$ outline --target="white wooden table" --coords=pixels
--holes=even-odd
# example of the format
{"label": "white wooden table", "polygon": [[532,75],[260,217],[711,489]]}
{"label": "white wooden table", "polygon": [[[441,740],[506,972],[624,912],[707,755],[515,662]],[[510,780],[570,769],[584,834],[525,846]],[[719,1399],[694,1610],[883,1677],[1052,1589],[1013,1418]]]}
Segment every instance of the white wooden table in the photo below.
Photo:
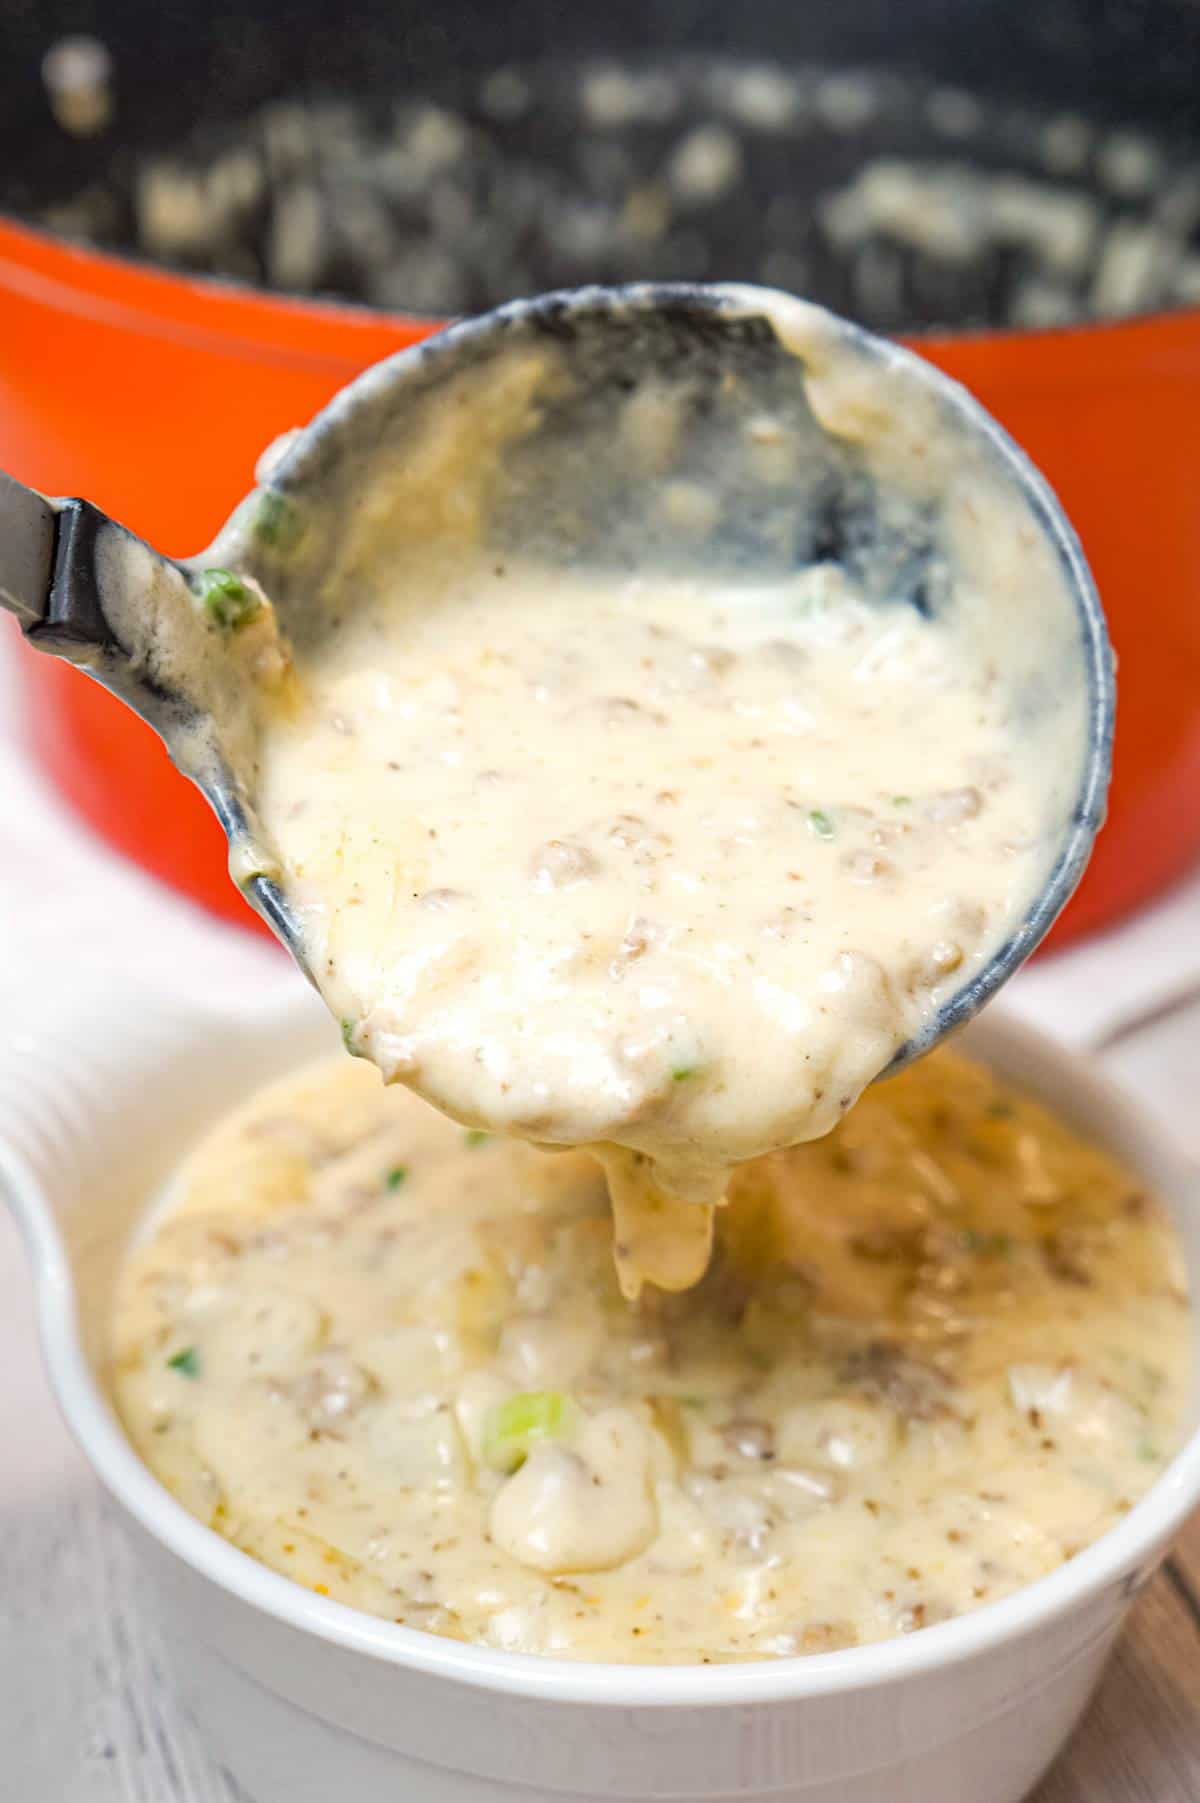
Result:
{"label": "white wooden table", "polygon": [[[23,1255],[11,1222],[0,1211],[0,1803],[246,1803],[207,1754],[177,1703],[121,1539],[94,1481],[59,1422],[40,1366]],[[120,969],[134,957],[142,979],[189,980],[210,995],[283,981],[283,968],[242,934],[215,928],[99,851],[37,784],[4,724],[11,718],[0,634],[0,1030],[35,1030],[38,986],[71,980],[72,960],[112,969],[118,997]],[[1169,1564],[1144,1594],[1098,1698],[1067,1755],[1038,1791],[1035,1803],[1200,1803],[1200,1516]],[[1102,1055],[1116,1074],[1161,1109],[1200,1161],[1200,884],[1195,884],[1142,928],[1090,953],[1074,987],[1050,964],[1017,980],[1017,998],[1032,1016],[1074,1038],[1109,1039]]]}

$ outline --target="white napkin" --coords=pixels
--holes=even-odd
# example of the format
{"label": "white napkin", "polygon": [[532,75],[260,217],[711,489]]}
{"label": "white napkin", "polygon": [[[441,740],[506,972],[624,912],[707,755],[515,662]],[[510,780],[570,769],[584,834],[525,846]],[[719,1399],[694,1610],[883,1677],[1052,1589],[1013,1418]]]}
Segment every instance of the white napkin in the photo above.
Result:
{"label": "white napkin", "polygon": [[304,983],[283,952],[268,941],[220,921],[151,878],[109,848],[82,824],[41,774],[36,764],[37,723],[25,705],[7,633],[0,629],[0,929],[0,982],[9,1026],[36,1027],[36,1009],[83,986],[94,992],[98,973],[111,984],[115,1010],[130,983],[184,1000],[193,996],[235,1009],[258,1005],[265,993]]}

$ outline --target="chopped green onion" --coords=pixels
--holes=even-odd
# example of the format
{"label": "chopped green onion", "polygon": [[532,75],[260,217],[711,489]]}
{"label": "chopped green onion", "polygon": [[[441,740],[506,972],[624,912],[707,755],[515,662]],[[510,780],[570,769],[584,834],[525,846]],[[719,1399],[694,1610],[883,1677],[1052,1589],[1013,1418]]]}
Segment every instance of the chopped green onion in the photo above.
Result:
{"label": "chopped green onion", "polygon": [[1010,1235],[1002,1232],[990,1233],[974,1229],[965,1229],[961,1235],[961,1242],[965,1250],[987,1257],[1007,1257],[1012,1254],[1014,1241]]}
{"label": "chopped green onion", "polygon": [[355,1043],[356,1023],[349,1019],[342,1019],[340,1023],[342,1040],[346,1050],[353,1055],[357,1055],[357,1048]]}
{"label": "chopped green onion", "polygon": [[522,1392],[493,1408],[486,1417],[482,1449],[485,1462],[494,1469],[509,1474],[520,1468],[537,1442],[562,1439],[572,1432],[578,1418],[577,1407],[569,1395],[557,1391]]}
{"label": "chopped green onion", "polygon": [[892,797],[892,802],[895,807],[906,807],[911,805],[912,801],[912,796],[905,794],[897,794]]}
{"label": "chopped green onion", "polygon": [[179,1372],[190,1380],[199,1376],[200,1366],[199,1354],[194,1346],[189,1346],[180,1351],[167,1360],[168,1367]]}
{"label": "chopped green onion", "polygon": [[790,602],[790,610],[794,617],[801,618],[810,617],[826,611],[829,605],[828,596],[819,589],[817,592],[803,595]]}
{"label": "chopped green onion", "polygon": [[810,829],[816,836],[825,839],[833,839],[835,832],[835,826],[830,816],[822,810],[816,809],[809,811],[808,818]]}
{"label": "chopped green onion", "polygon": [[1156,1463],[1161,1459],[1161,1452],[1153,1443],[1144,1439],[1138,1446],[1138,1456],[1143,1462]]}
{"label": "chopped green onion", "polygon": [[487,1142],[490,1136],[486,1131],[474,1128],[464,1130],[463,1138],[466,1145],[471,1148],[478,1148]]}
{"label": "chopped green onion", "polygon": [[298,508],[292,500],[272,489],[261,492],[252,520],[252,529],[255,536],[261,543],[275,550],[286,553],[296,545],[303,533],[304,521]]}
{"label": "chopped green onion", "polygon": [[192,585],[210,619],[224,631],[236,631],[248,624],[261,612],[262,602],[252,589],[231,571],[220,568],[209,568],[199,572],[192,578]]}
{"label": "chopped green onion", "polygon": [[673,1068],[671,1073],[673,1082],[682,1082],[699,1074],[702,1068],[698,1063],[691,1065],[683,1065]]}
{"label": "chopped green onion", "polygon": [[387,1172],[385,1181],[388,1191],[395,1191],[403,1185],[408,1175],[408,1167],[404,1165],[398,1165],[393,1167]]}

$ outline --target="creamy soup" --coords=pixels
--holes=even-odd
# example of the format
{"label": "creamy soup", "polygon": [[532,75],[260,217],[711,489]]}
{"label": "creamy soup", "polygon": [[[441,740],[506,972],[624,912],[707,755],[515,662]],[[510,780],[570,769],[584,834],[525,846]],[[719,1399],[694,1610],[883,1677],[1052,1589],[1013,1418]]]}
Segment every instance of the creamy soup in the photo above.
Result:
{"label": "creamy soup", "polygon": [[1054,839],[1039,766],[1013,742],[1005,692],[954,637],[910,607],[869,605],[831,565],[770,588],[730,590],[697,579],[600,581],[497,565],[432,594],[368,593],[306,674],[304,703],[274,725],[265,742],[261,794],[324,988],[353,1045],[462,1121],[556,1143],[596,1145],[607,1167],[617,1210],[617,1252],[631,1292],[643,1275],[670,1289],[695,1281],[707,1261],[712,1209],[641,1210],[648,1156],[655,1160],[655,1187],[706,1204],[724,1194],[728,1164],[827,1131],[896,1049],[1011,931],[1050,862]]}
{"label": "creamy soup", "polygon": [[390,1620],[490,1646],[580,1658],[670,1662],[723,1661],[820,1652],[909,1632],[977,1607],[1051,1571],[1119,1520],[1164,1466],[1179,1438],[1188,1364],[1188,1313],[1178,1243],[1158,1204],[1132,1175],[1034,1103],[959,1056],[940,1051],[869,1093],[829,1136],[737,1171],[708,1276],[688,1293],[623,1299],[613,1270],[604,1180],[586,1154],[545,1152],[455,1125],[361,1064],[342,1059],[266,1090],[200,1146],[122,1280],[115,1319],[115,1384],[120,1411],[140,1455],[187,1508],[239,1547],[311,1589]]}
{"label": "creamy soup", "polygon": [[148,634],[145,595],[125,627],[144,638],[148,668],[217,714],[245,809],[234,867],[270,876],[286,900],[308,967],[354,1049],[465,1125],[594,1151],[605,1165],[617,1214],[616,1253],[624,1291],[685,1288],[705,1270],[717,1204],[740,1163],[827,1132],[902,1046],[929,1034],[940,1010],[1019,930],[1061,851],[1084,780],[1087,697],[1079,627],[1060,556],[1007,467],[901,364],[892,365],[817,310],[763,295],[713,369],[707,345],[634,317],[627,379],[547,333],[505,344],[447,380],[359,414],[357,455],[326,459],[296,494],[267,491],[197,573],[194,617]]}

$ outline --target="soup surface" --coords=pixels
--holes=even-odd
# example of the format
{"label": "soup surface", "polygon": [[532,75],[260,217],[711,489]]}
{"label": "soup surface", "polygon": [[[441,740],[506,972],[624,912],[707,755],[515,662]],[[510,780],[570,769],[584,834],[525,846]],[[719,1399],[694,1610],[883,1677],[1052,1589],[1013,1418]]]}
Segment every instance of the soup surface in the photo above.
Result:
{"label": "soup surface", "polygon": [[[911,74],[924,60],[906,19],[902,55],[886,70],[807,66],[702,53],[543,62],[421,75],[406,59],[400,83],[370,57],[374,94],[303,92],[235,108],[221,80],[205,86],[205,117],[180,107],[166,150],[112,114],[112,72],[101,49],[61,43],[43,65],[51,109],[63,131],[29,152],[29,117],[17,109],[0,172],[0,202],[51,230],[182,267],[301,293],[335,294],[391,309],[450,317],[492,306],[519,294],[595,282],[741,276],[803,291],[883,332],[933,325],[1043,327],[1195,303],[1200,294],[1196,127],[1187,111],[1184,139],[1169,135],[1162,93],[1176,60],[1156,68],[1153,132],[1107,120],[1103,88],[1089,95],[1090,116],[1040,111],[1018,70],[1044,55],[1017,27],[1006,81],[1021,98],[1015,105]],[[1115,58],[1092,43],[1089,64],[1111,76]]]}
{"label": "soup surface", "polygon": [[982,1068],[942,1050],[870,1092],[829,1136],[739,1169],[705,1280],[685,1294],[623,1299],[612,1266],[604,1179],[593,1160],[462,1129],[362,1064],[341,1059],[266,1090],[203,1142],[122,1278],[115,1321],[115,1384],[120,1411],[140,1455],[187,1508],[247,1552],[313,1590],[388,1619],[492,1646],[568,1657],[659,1662],[723,1661],[819,1652],[905,1633],[974,1608],[1050,1571],[1118,1521],[1164,1466],[1178,1439],[1186,1388],[1189,1318],[1179,1248],[1159,1205],[1127,1171]]}

